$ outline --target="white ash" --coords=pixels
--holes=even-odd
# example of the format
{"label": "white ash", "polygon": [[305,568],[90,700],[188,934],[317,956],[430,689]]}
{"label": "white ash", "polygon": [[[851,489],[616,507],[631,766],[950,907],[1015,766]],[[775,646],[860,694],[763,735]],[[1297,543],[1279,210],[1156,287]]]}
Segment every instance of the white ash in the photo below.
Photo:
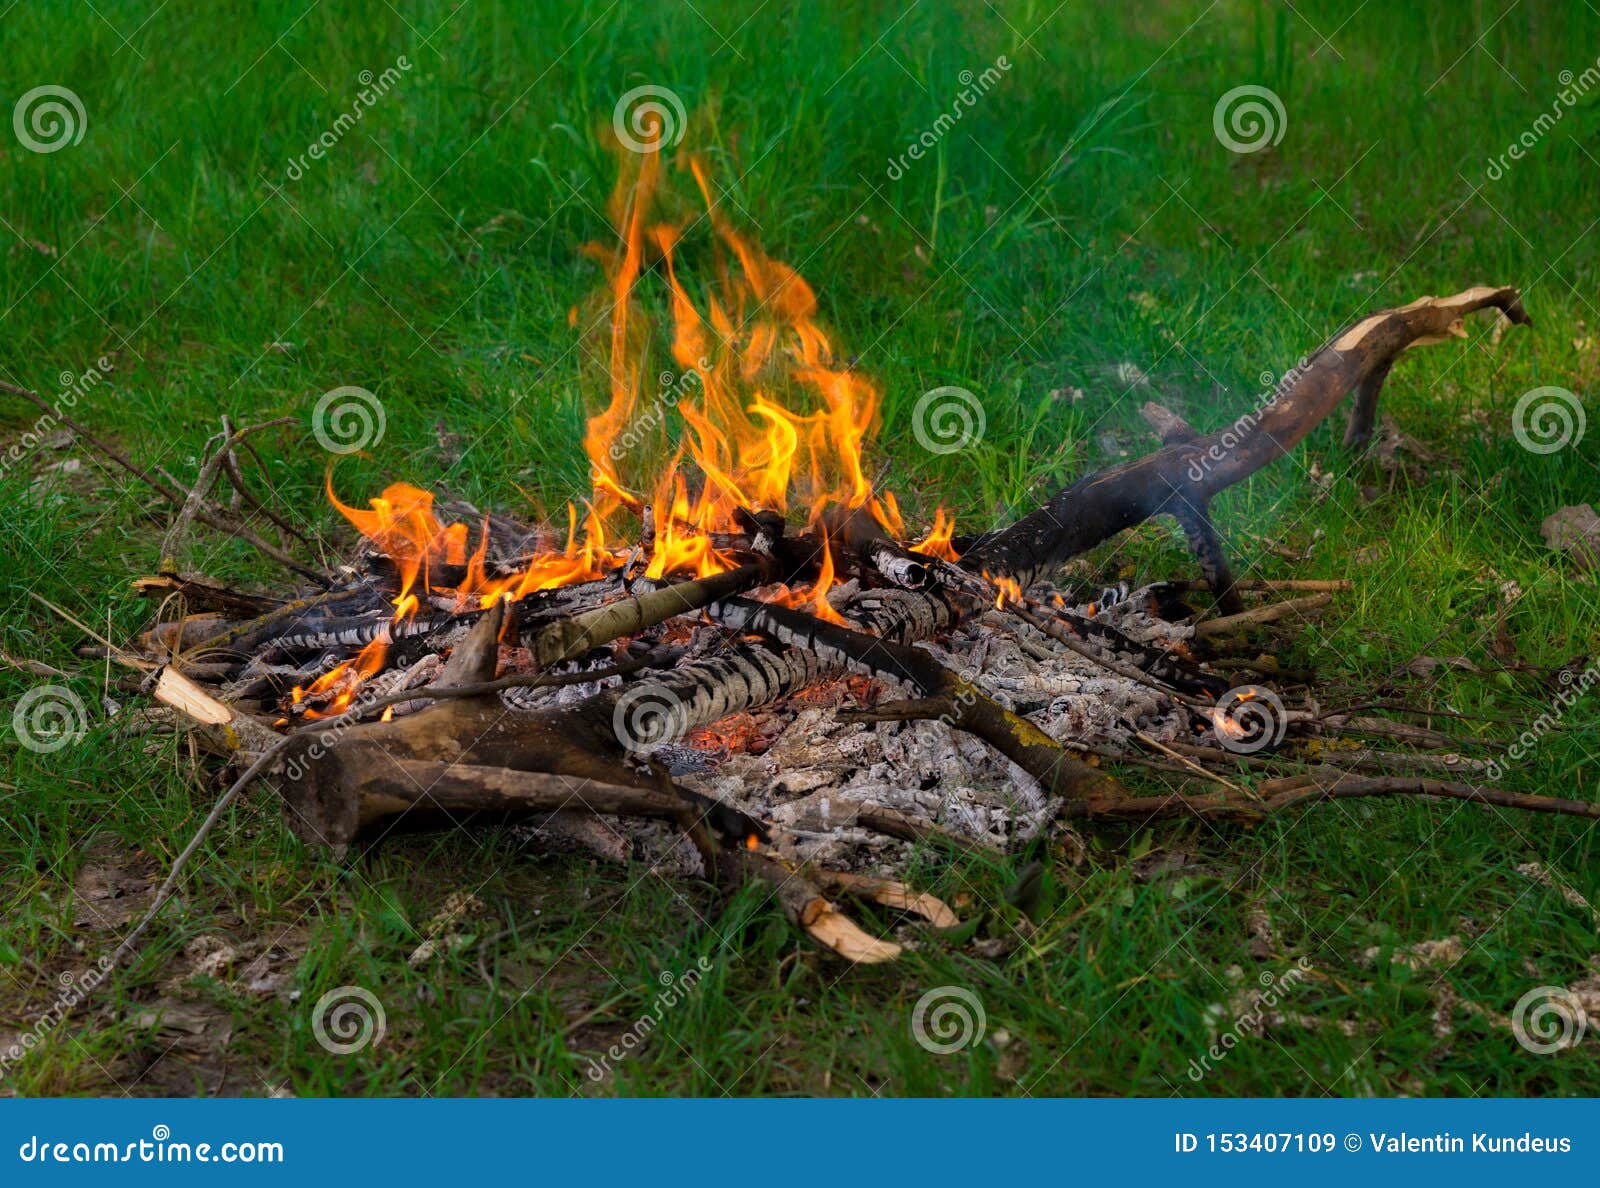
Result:
{"label": "white ash", "polygon": [[[681,785],[731,804],[770,824],[776,849],[787,857],[839,869],[891,874],[902,865],[909,844],[855,824],[858,809],[883,807],[1001,849],[1049,827],[1055,809],[1032,779],[980,740],[937,720],[868,723],[840,720],[836,710],[859,707],[860,681],[838,680],[692,736],[658,753]],[[919,645],[1067,747],[1128,749],[1137,730],[1164,742],[1192,737],[1187,710],[1172,697],[1120,675],[1064,647],[1012,616],[990,615],[967,619],[946,639]],[[633,839],[635,857],[689,874],[699,870],[699,856],[673,829],[651,823],[623,822],[617,830]],[[1159,646],[1179,643],[1191,630],[1134,609],[1145,602],[1137,597],[1097,611],[1098,617],[1137,641]],[[884,682],[875,686],[881,701],[915,697],[915,691]],[[722,642],[714,629],[703,628],[690,648],[714,650]],[[549,704],[550,690],[523,690],[536,696],[518,704]],[[727,746],[729,738],[767,740],[766,746]]]}

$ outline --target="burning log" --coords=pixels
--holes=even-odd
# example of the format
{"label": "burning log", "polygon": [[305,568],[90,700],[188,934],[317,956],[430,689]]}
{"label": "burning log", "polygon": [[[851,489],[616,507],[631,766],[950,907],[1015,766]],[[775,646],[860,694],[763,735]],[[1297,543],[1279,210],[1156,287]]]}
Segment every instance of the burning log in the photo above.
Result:
{"label": "burning log", "polygon": [[776,576],[774,564],[765,559],[706,578],[664,586],[640,595],[632,595],[582,615],[559,619],[541,630],[528,644],[538,665],[546,668],[575,658],[602,645],[621,638],[769,582]]}

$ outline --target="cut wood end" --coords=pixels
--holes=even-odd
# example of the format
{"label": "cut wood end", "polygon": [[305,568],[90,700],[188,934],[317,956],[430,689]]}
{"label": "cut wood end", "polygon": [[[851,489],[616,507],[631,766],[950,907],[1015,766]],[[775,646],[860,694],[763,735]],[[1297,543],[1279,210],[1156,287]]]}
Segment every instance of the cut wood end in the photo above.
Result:
{"label": "cut wood end", "polygon": [[885,884],[872,897],[878,903],[920,916],[936,927],[947,928],[959,926],[961,922],[954,910],[937,897],[929,893],[917,893],[901,884]]}
{"label": "cut wood end", "polygon": [[802,918],[802,926],[813,939],[843,958],[857,964],[878,964],[892,961],[899,957],[903,950],[899,944],[874,938],[865,932],[847,916],[840,912],[825,900],[817,899],[808,904]]}
{"label": "cut wood end", "polygon": [[819,876],[822,882],[836,891],[852,894],[891,908],[919,916],[939,928],[957,927],[961,922],[955,911],[933,894],[916,892],[906,884],[892,880],[875,878],[844,872],[826,872]]}
{"label": "cut wood end", "polygon": [[156,700],[181,712],[195,721],[205,725],[226,726],[233,722],[235,715],[230,708],[210,695],[195,682],[168,665],[162,669],[153,692]]}

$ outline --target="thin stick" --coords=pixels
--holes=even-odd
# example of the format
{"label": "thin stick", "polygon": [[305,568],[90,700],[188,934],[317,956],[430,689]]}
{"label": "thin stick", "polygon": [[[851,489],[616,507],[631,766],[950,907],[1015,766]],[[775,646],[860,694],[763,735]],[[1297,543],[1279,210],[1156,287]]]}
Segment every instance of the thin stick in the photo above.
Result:
{"label": "thin stick", "polygon": [[[1287,591],[1306,592],[1346,592],[1354,589],[1354,582],[1348,579],[1297,579],[1275,580],[1240,579],[1234,582],[1233,588],[1240,591],[1279,592]],[[1208,591],[1212,588],[1210,582],[1204,579],[1191,580],[1174,580],[1163,584],[1180,590]]]}
{"label": "thin stick", "polygon": [[283,418],[227,432],[227,419],[224,417],[224,435],[216,450],[202,466],[194,484],[180,506],[179,511],[162,543],[160,568],[165,572],[177,572],[177,554],[196,517],[208,502],[208,494],[216,485],[220,473],[235,447],[252,433],[289,423],[289,418]]}
{"label": "thin stick", "polygon": [[146,483],[175,504],[182,504],[183,493],[164,476],[160,480],[138,466],[114,447],[100,439],[66,415],[48,404],[36,392],[0,381],[0,390],[26,399],[50,416],[55,417],[124,469]]}
{"label": "thin stick", "polygon": [[1157,796],[1079,800],[1062,803],[1057,815],[1070,819],[1109,816],[1135,816],[1143,818],[1186,814],[1235,816],[1255,820],[1293,807],[1323,800],[1406,795],[1460,800],[1536,813],[1600,820],[1600,804],[1513,792],[1494,788],[1416,777],[1355,777],[1340,772],[1327,782],[1317,783],[1314,777],[1292,777],[1261,786],[1259,793],[1273,792],[1262,801],[1246,801],[1222,795],[1196,798],[1175,794]]}
{"label": "thin stick", "polygon": [[[164,471],[159,478],[140,467],[113,446],[95,436],[76,421],[46,403],[37,393],[0,380],[0,390],[23,397],[70,428],[112,461],[156,491],[180,509],[185,502],[186,495]],[[221,532],[235,536],[277,562],[324,587],[331,583],[327,575],[303,564],[256,534],[229,514],[226,510],[203,502],[193,517]]]}
{"label": "thin stick", "polygon": [[[1600,820],[1600,804],[1522,793],[1487,787],[1421,777],[1356,777],[1342,774],[1327,782],[1314,782],[1309,786],[1291,786],[1268,797],[1265,804],[1273,811],[1321,800],[1400,795],[1415,795],[1463,800],[1537,813],[1574,816]],[[1261,791],[1268,792],[1274,786],[1266,784]]]}
{"label": "thin stick", "polygon": [[62,618],[98,642],[106,649],[107,655],[127,667],[140,671],[148,671],[158,666],[151,662],[134,656],[117,647],[104,635],[77,618],[69,612],[38,593],[31,590],[27,594]]}
{"label": "thin stick", "polygon": [[146,914],[112,954],[108,974],[130,955],[161,909],[173,895],[184,867],[228,808],[247,786],[269,767],[281,751],[291,743],[293,736],[286,736],[261,753],[221,796],[182,852],[178,855]]}
{"label": "thin stick", "polygon": [[420,697],[458,697],[475,696],[518,685],[559,685],[617,675],[643,667],[647,658],[618,664],[611,669],[592,673],[548,675],[540,677],[521,676],[471,685],[410,691],[366,705],[342,715],[305,725],[278,740],[259,755],[221,796],[184,849],[178,856],[145,915],[113,953],[106,973],[116,968],[131,954],[162,908],[173,895],[184,868],[225,812],[251,783],[267,770],[285,748],[302,735],[325,730],[358,712],[367,712],[391,704]]}
{"label": "thin stick", "polygon": [[1203,767],[1162,743],[1144,731],[1135,731],[1135,737],[1146,745],[1171,758],[1184,767],[1201,776],[1243,795],[1259,800],[1255,793]]}
{"label": "thin stick", "polygon": [[1222,634],[1248,626],[1270,623],[1290,615],[1319,608],[1333,601],[1330,593],[1321,593],[1255,608],[1238,614],[1210,620],[1203,620],[1195,624],[1194,630],[1197,637],[1206,637]]}

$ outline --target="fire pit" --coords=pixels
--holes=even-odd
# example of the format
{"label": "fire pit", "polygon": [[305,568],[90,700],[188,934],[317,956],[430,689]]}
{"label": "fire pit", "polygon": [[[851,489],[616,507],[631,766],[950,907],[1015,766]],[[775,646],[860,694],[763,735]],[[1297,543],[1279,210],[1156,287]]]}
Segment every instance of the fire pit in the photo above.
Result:
{"label": "fire pit", "polygon": [[[1227,677],[1204,663],[1210,638],[1325,604],[1343,583],[1236,583],[1208,511],[1212,496],[1290,450],[1354,388],[1349,444],[1368,439],[1384,377],[1404,349],[1459,333],[1464,315],[1489,308],[1515,324],[1528,321],[1514,288],[1477,288],[1372,314],[1350,325],[1287,374],[1262,406],[1204,437],[1156,404],[1144,411],[1163,444],[1155,453],[1086,476],[1013,525],[964,537],[943,508],[925,533],[909,532],[894,492],[869,476],[866,454],[879,418],[879,389],[829,341],[808,283],[729,220],[701,163],[689,167],[702,212],[672,220],[658,154],[628,157],[611,204],[616,242],[585,249],[603,268],[605,407],[586,423],[593,487],[558,531],[486,512],[400,481],[364,503],[345,499],[331,469],[327,494],[362,542],[345,565],[328,573],[253,533],[212,492],[224,480],[244,492],[237,447],[257,427],[225,428],[188,493],[101,447],[179,507],[162,572],[142,583],[167,609],[143,639],[148,689],[244,768],[205,828],[258,776],[274,779],[291,829],[312,844],[342,847],[409,830],[509,819],[540,840],[721,882],[765,881],[800,928],[852,961],[889,960],[901,946],[859,928],[834,900],[865,897],[948,927],[956,913],[903,883],[907,846],[1004,851],[1091,818],[1255,817],[1321,798],[1411,793],[1594,817],[1597,807],[1459,782],[1483,767],[1448,755],[1353,753],[1341,766],[1275,757],[1287,738],[1352,729],[1351,721],[1318,715],[1313,697]],[[1165,514],[1181,525],[1204,579],[1102,591],[1044,582],[1062,563],[1141,521]],[[275,598],[244,593],[178,571],[180,543],[195,522],[237,534],[291,568],[296,587]],[[1100,766],[1108,760],[1152,765],[1205,788],[1134,796]],[[647,398],[653,367],[646,294],[654,287],[671,310],[670,369]],[[965,408],[960,391],[919,411],[919,433],[960,432]],[[1246,610],[1243,593],[1297,588],[1309,596]],[[712,241],[692,270],[683,243],[702,221]],[[191,843],[155,904],[170,895]]]}

